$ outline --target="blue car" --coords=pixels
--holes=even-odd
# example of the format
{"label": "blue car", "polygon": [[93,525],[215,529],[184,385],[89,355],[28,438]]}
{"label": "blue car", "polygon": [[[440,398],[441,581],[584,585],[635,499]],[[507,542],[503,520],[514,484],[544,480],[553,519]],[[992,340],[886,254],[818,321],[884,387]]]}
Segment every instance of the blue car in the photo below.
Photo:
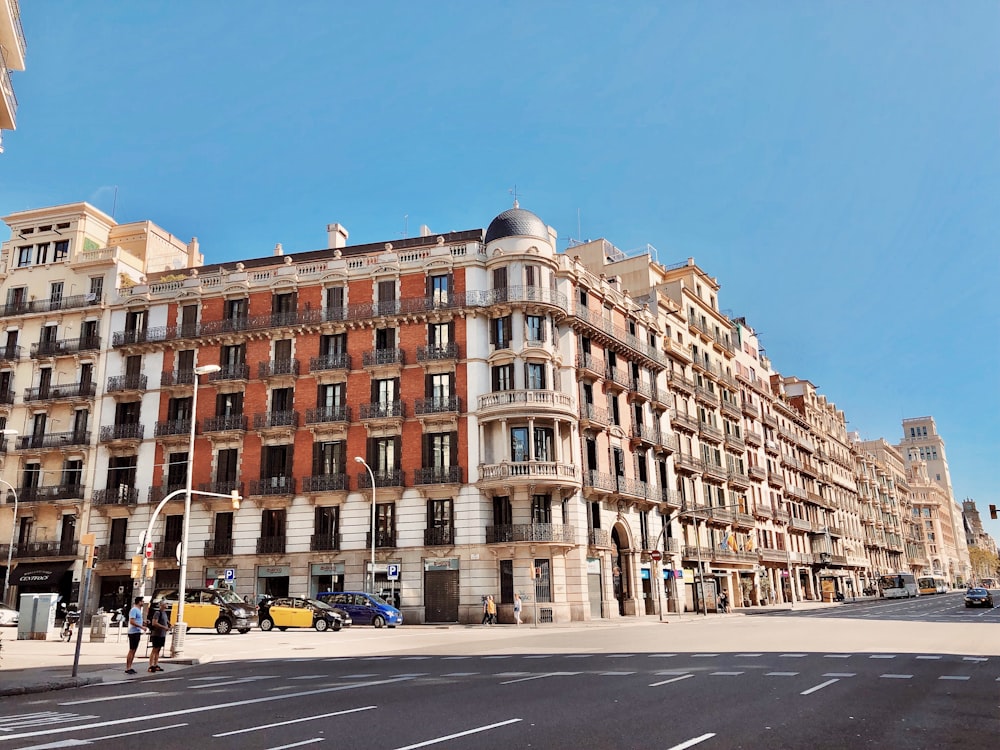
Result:
{"label": "blue car", "polygon": [[403,624],[403,616],[401,612],[377,595],[360,592],[324,592],[318,594],[317,598],[335,608],[346,611],[355,625],[362,624],[370,624],[377,628],[387,626],[391,628]]}

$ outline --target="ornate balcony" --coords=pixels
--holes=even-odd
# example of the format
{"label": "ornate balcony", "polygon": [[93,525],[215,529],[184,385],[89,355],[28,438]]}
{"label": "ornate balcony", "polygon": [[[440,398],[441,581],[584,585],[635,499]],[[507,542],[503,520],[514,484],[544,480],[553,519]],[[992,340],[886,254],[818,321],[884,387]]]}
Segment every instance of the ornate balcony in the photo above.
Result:
{"label": "ornate balcony", "polygon": [[204,420],[203,429],[204,433],[235,431],[244,432],[247,430],[248,418],[244,415],[226,415],[213,417]]}
{"label": "ornate balcony", "polygon": [[[395,530],[376,529],[375,548],[396,548],[396,539]],[[370,531],[366,536],[366,547],[370,549],[372,545],[372,536]]]}
{"label": "ornate balcony", "polygon": [[280,376],[298,376],[300,368],[298,359],[280,359],[263,362],[258,362],[258,377],[263,379]]}
{"label": "ornate balcony", "polygon": [[518,479],[534,481],[562,481],[575,482],[577,478],[576,469],[574,465],[544,461],[524,461],[522,462],[508,462],[497,464],[481,464],[479,468],[481,481],[488,481]]}
{"label": "ornate balcony", "polygon": [[254,415],[254,429],[260,431],[278,429],[294,429],[298,427],[300,415],[298,411],[273,411]]}
{"label": "ornate balcony", "polygon": [[339,533],[316,534],[310,536],[310,551],[340,551],[340,537]]}
{"label": "ornate balcony", "polygon": [[717,393],[701,386],[695,386],[695,398],[703,403],[717,408],[721,402]]}
{"label": "ornate balcony", "polygon": [[102,426],[100,430],[100,442],[104,443],[120,441],[142,441],[144,434],[144,425],[140,423],[128,423]]}
{"label": "ornate balcony", "polygon": [[233,555],[234,541],[232,538],[218,538],[216,539],[209,539],[205,541],[204,557],[228,557]]}
{"label": "ornate balcony", "polygon": [[230,495],[235,490],[241,497],[244,493],[244,488],[243,483],[235,479],[230,480],[218,480],[214,482],[200,483],[198,489],[203,492],[209,492],[222,495]]}
{"label": "ornate balcony", "polygon": [[360,418],[362,421],[384,419],[402,419],[405,415],[405,404],[401,401],[385,402],[363,403],[360,408]]}
{"label": "ornate balcony", "polygon": [[561,524],[538,523],[534,524],[515,524],[486,526],[486,544],[525,542],[538,543],[549,542],[563,544],[576,544],[576,531],[574,527]]}
{"label": "ornate balcony", "polygon": [[352,368],[350,355],[343,353],[334,353],[310,358],[310,372],[340,370],[351,370]]}
{"label": "ornate balcony", "polygon": [[165,371],[161,372],[161,387],[189,386],[193,385],[195,378],[195,372],[191,369],[186,370],[181,370]]}
{"label": "ornate balcony", "polygon": [[437,346],[421,345],[417,347],[417,355],[416,357],[418,362],[426,362],[454,360],[459,358],[459,346],[456,342],[451,342],[446,344]]}
{"label": "ornate balcony", "polygon": [[271,496],[290,495],[295,494],[296,484],[296,479],[291,476],[274,476],[250,481],[249,490],[249,496]]}
{"label": "ornate balcony", "polygon": [[448,526],[443,527],[429,528],[424,529],[424,546],[451,546],[455,544],[455,532],[453,527]]}
{"label": "ornate balcony", "polygon": [[702,437],[711,441],[717,444],[723,442],[724,434],[722,430],[705,422],[700,422],[699,427],[699,433]]}
{"label": "ornate balcony", "polygon": [[108,378],[106,391],[109,393],[135,391],[144,391],[147,387],[147,375],[126,375],[124,376],[113,376]]}
{"label": "ornate balcony", "polygon": [[262,537],[257,540],[257,554],[285,554],[286,548],[286,536],[274,536],[272,537]]}
{"label": "ornate balcony", "polygon": [[[59,557],[76,558],[78,554],[78,542],[74,540],[66,541],[46,541],[24,542],[15,544],[13,550],[13,557],[20,559],[31,558],[48,558]],[[10,549],[10,545],[1,545],[0,550],[0,555],[6,562],[6,553]]]}
{"label": "ornate balcony", "polygon": [[681,451],[674,453],[674,465],[677,470],[686,471],[692,473],[701,473],[704,468],[703,461]]}
{"label": "ornate balcony", "polygon": [[348,490],[348,478],[346,473],[334,473],[333,474],[315,475],[303,477],[302,484],[302,491],[306,493],[318,493],[325,492],[344,491]]}
{"label": "ornate balcony", "polygon": [[745,434],[744,439],[747,444],[759,447],[763,446],[763,436],[759,433],[752,431],[747,431]]}
{"label": "ornate balcony", "polygon": [[450,467],[425,467],[416,469],[414,473],[414,485],[442,484],[458,484],[462,482],[462,470],[460,466],[452,466]]}
{"label": "ornate balcony", "polygon": [[26,450],[53,449],[74,446],[85,446],[90,444],[91,438],[91,431],[75,431],[74,432],[52,433],[38,435],[18,436],[14,442],[14,450]]}
{"label": "ornate balcony", "polygon": [[672,427],[681,428],[692,433],[698,431],[699,423],[698,419],[692,416],[680,412],[672,411],[670,415]]}
{"label": "ornate balcony", "polygon": [[92,382],[80,382],[64,385],[51,385],[44,387],[26,388],[24,395],[24,401],[53,401],[58,400],[93,399],[96,394],[96,384]]}
{"label": "ornate balcony", "polygon": [[590,529],[588,532],[588,544],[593,547],[608,548],[612,546],[610,531],[603,529]]}
{"label": "ornate balcony", "polygon": [[812,529],[812,525],[809,520],[791,516],[788,524],[791,530],[810,532]]}
{"label": "ornate balcony", "polygon": [[[157,485],[149,488],[148,497],[149,503],[155,505],[162,501],[166,497],[174,492],[186,490],[186,483],[174,483],[165,485]],[[174,499],[176,501],[182,501],[187,493],[178,494]]]}
{"label": "ornate balcony", "polygon": [[86,336],[81,338],[37,342],[31,345],[30,354],[31,358],[45,358],[71,355],[86,351],[95,351],[101,349],[101,338],[97,336]]}
{"label": "ornate balcony", "polygon": [[0,346],[0,362],[7,362],[18,361],[22,356],[22,346]]}
{"label": "ornate balcony", "polygon": [[602,377],[606,371],[607,366],[604,359],[593,354],[584,352],[577,353],[576,365],[580,369],[586,370],[596,377]]}
{"label": "ornate balcony", "polygon": [[191,419],[176,419],[156,422],[154,428],[154,437],[163,437],[183,435],[190,435],[191,425]]}
{"label": "ornate balcony", "polygon": [[311,408],[306,411],[306,424],[325,424],[351,421],[351,410],[349,406],[328,406],[324,407]]}
{"label": "ornate balcony", "polygon": [[[393,470],[373,471],[375,482],[377,488],[390,487],[400,487],[404,486],[404,472],[399,469],[391,469]],[[359,473],[357,477],[357,485],[358,489],[371,489],[371,478],[366,470]]]}
{"label": "ornate balcony", "polygon": [[597,490],[609,493],[617,491],[617,484],[613,475],[593,470],[587,470],[583,472],[583,488]]}
{"label": "ornate balcony", "polygon": [[82,498],[84,494],[84,486],[77,484],[62,484],[58,485],[21,487],[17,488],[17,496],[20,504],[47,503],[60,500],[73,500]]}
{"label": "ornate balcony", "polygon": [[631,434],[632,438],[638,441],[643,441],[651,444],[658,443],[660,439],[660,431],[658,427],[649,425],[633,423]]}
{"label": "ornate balcony", "polygon": [[414,412],[416,416],[422,416],[436,414],[446,414],[453,413],[458,414],[461,410],[461,399],[457,396],[447,396],[443,397],[436,397],[416,399],[414,403]]}
{"label": "ornate balcony", "polygon": [[228,365],[223,365],[220,370],[209,374],[209,381],[214,382],[222,381],[249,380],[249,366],[246,364],[232,364]]}
{"label": "ornate balcony", "polygon": [[630,385],[630,379],[624,369],[619,367],[613,367],[609,365],[604,373],[606,385],[613,385],[623,390],[628,389]]}
{"label": "ornate balcony", "polygon": [[364,367],[373,367],[404,364],[404,351],[400,348],[390,348],[388,349],[376,349],[364,352],[362,363]]}
{"label": "ornate balcony", "polygon": [[139,490],[135,487],[123,486],[108,488],[94,491],[91,500],[92,504],[96,506],[108,506],[112,505],[127,506],[132,506],[138,503]]}

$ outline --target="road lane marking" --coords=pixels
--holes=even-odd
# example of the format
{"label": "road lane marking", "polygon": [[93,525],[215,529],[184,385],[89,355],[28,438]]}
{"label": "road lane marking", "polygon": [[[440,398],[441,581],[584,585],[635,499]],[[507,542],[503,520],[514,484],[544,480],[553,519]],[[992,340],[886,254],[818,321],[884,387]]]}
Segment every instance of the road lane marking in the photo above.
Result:
{"label": "road lane marking", "polygon": [[231,680],[227,682],[221,682],[202,684],[189,686],[189,689],[203,689],[219,687],[228,687],[240,684],[245,684],[253,682],[277,678],[274,676],[250,676],[242,678]]}
{"label": "road lane marking", "polygon": [[428,656],[418,655],[416,656],[406,656],[401,658],[401,660],[426,660],[432,658]]}
{"label": "road lane marking", "polygon": [[715,733],[708,733],[691,739],[667,749],[668,750],[685,750],[709,739],[715,736]]}
{"label": "road lane marking", "polygon": [[982,662],[987,662],[989,658],[977,657],[970,657],[966,656],[968,657],[963,657],[963,661]]}
{"label": "road lane marking", "polygon": [[515,672],[505,672],[497,673],[493,676],[502,678],[519,677],[527,676],[532,674],[531,672],[517,671]]}
{"label": "road lane marking", "polygon": [[464,660],[472,658],[469,656],[447,656],[442,658],[444,658],[444,660]]}
{"label": "road lane marking", "polygon": [[634,654],[608,654],[605,658],[630,658],[636,655]]}
{"label": "road lane marking", "polygon": [[372,705],[311,716],[298,718],[264,725],[253,726],[227,732],[211,735],[215,738],[219,738],[279,727],[320,719],[349,714],[376,709],[376,706]]}
{"label": "road lane marking", "polygon": [[519,718],[509,720],[488,725],[445,736],[398,748],[395,750],[413,750],[453,739],[487,731],[522,721],[523,720]]}
{"label": "road lane marking", "polygon": [[678,654],[674,653],[663,653],[659,654],[649,654],[648,657],[651,658],[667,658],[674,657]]}
{"label": "road lane marking", "polygon": [[800,695],[809,695],[818,691],[826,687],[839,681],[839,678],[831,678],[826,681],[806,690],[801,692]]}
{"label": "road lane marking", "polygon": [[64,706],[79,705],[91,703],[126,699],[147,697],[159,695],[159,693],[152,691],[145,692],[112,696],[105,696],[97,698],[84,699],[64,702],[60,702],[58,705]]}
{"label": "road lane marking", "polygon": [[16,739],[80,731],[109,726],[115,726],[140,722],[151,722],[159,719],[213,711],[220,711],[237,707],[269,703],[330,693],[397,683],[404,680],[392,679],[385,679],[309,690],[279,695],[260,697],[222,703],[213,703],[153,714],[141,715],[80,725],[0,736],[0,743]]}
{"label": "road lane marking", "polygon": [[486,659],[495,660],[508,659],[512,657],[509,655],[491,655],[482,657],[482,658]]}
{"label": "road lane marking", "polygon": [[575,676],[579,674],[578,672],[551,672],[514,679],[502,682],[499,684],[505,685],[557,676]]}
{"label": "road lane marking", "polygon": [[565,656],[567,657],[565,658],[589,658],[595,655],[593,654],[570,654]]}
{"label": "road lane marking", "polygon": [[366,679],[376,677],[379,675],[372,673],[357,673],[359,674],[344,675],[342,679]]}
{"label": "road lane marking", "polygon": [[794,658],[799,658],[804,657],[807,655],[804,653],[782,653],[779,657]]}
{"label": "road lane marking", "polygon": [[630,676],[636,673],[633,671],[604,671],[597,674],[600,676]]}
{"label": "road lane marking", "polygon": [[290,749],[320,742],[325,740],[325,738],[314,738],[312,739],[270,748],[267,750],[288,750]]}
{"label": "road lane marking", "polygon": [[152,727],[140,730],[99,737],[86,740],[70,739],[39,745],[28,746],[20,750],[52,750],[56,748],[60,748],[91,745],[95,743],[107,740],[144,734],[188,726],[187,723],[172,724],[174,725]]}
{"label": "road lane marking", "polygon": [[769,672],[764,674],[767,676],[779,676],[786,677],[795,676],[799,674],[798,672]]}
{"label": "road lane marking", "polygon": [[839,658],[844,659],[849,658],[852,654],[826,654],[823,658]]}
{"label": "road lane marking", "polygon": [[452,673],[448,673],[441,676],[446,677],[464,677],[475,676],[480,673],[474,672],[454,672]]}
{"label": "road lane marking", "polygon": [[717,657],[720,655],[717,653],[699,653],[691,655],[694,658],[710,658]]}
{"label": "road lane marking", "polygon": [[[42,712],[5,717],[0,722],[0,732],[8,732],[33,726],[53,725],[62,723],[99,718],[95,715],[83,715],[71,713],[62,713],[51,711]],[[0,735],[1,740],[7,738]]]}
{"label": "road lane marking", "polygon": [[227,679],[233,679],[234,677],[230,675],[217,675],[219,676],[201,677],[193,677],[189,680],[193,682],[205,681],[205,682],[222,680]]}
{"label": "road lane marking", "polygon": [[919,655],[915,657],[918,660],[940,660],[942,656],[930,655]]}
{"label": "road lane marking", "polygon": [[869,658],[872,659],[892,659],[896,658],[896,655],[880,654],[870,655]]}
{"label": "road lane marking", "polygon": [[306,675],[291,677],[287,679],[294,680],[310,680],[324,678],[330,676],[326,674],[318,674],[316,675]]}
{"label": "road lane marking", "polygon": [[755,657],[761,657],[763,653],[739,653],[735,655],[738,657],[748,657],[746,658]]}
{"label": "road lane marking", "polygon": [[655,687],[676,682],[693,677],[694,674],[689,673],[687,674],[681,675],[670,679],[650,684],[649,687]]}
{"label": "road lane marking", "polygon": [[856,676],[856,673],[834,673],[826,673],[821,676],[825,677],[848,678]]}
{"label": "road lane marking", "polygon": [[528,655],[523,658],[527,659],[544,659],[551,658],[552,654],[543,654],[541,655]]}
{"label": "road lane marking", "polygon": [[911,679],[913,675],[907,674],[883,674],[879,677],[889,679]]}
{"label": "road lane marking", "polygon": [[970,679],[970,676],[961,676],[945,675],[943,676],[939,676],[938,680],[966,681]]}
{"label": "road lane marking", "polygon": [[745,673],[741,671],[720,671],[716,672],[709,673],[713,676],[739,676]]}

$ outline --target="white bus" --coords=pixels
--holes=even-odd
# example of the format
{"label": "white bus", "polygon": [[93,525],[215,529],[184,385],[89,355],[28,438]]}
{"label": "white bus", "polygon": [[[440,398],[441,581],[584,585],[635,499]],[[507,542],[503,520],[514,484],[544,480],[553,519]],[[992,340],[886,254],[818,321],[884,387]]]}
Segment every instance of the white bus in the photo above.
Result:
{"label": "white bus", "polygon": [[947,580],[944,576],[936,575],[922,576],[917,579],[919,595],[929,595],[945,593],[949,592],[949,585]]}
{"label": "white bus", "polygon": [[919,592],[916,579],[913,574],[905,573],[899,573],[897,574],[880,576],[879,583],[882,598],[906,598],[919,596]]}

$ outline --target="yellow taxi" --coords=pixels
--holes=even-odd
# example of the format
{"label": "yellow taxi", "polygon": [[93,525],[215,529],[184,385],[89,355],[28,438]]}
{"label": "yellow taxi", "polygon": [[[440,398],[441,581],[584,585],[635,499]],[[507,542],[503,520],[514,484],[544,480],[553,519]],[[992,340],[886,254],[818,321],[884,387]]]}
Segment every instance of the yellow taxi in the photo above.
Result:
{"label": "yellow taxi", "polygon": [[289,628],[312,628],[321,632],[328,630],[338,631],[351,624],[350,619],[346,614],[317,599],[298,597],[281,597],[262,601],[258,608],[259,627],[266,632],[276,628],[283,631]]}

